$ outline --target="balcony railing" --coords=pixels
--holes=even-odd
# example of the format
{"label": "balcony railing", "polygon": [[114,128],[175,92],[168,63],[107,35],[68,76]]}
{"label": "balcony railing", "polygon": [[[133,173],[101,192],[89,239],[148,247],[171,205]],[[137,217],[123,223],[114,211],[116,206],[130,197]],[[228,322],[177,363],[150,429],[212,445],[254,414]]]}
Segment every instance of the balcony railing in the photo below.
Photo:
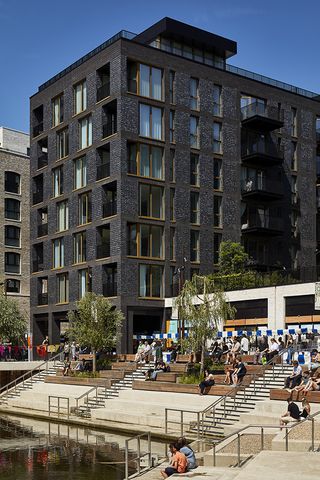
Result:
{"label": "balcony railing", "polygon": [[281,231],[283,230],[283,219],[278,217],[274,217],[267,214],[261,215],[252,213],[248,215],[247,219],[244,222],[242,219],[242,231],[253,229],[265,229]]}
{"label": "balcony railing", "polygon": [[34,192],[33,195],[33,205],[40,203],[43,201],[43,193],[41,192]]}
{"label": "balcony railing", "polygon": [[33,137],[35,137],[39,135],[43,132],[43,122],[42,122],[38,124],[33,127]]}
{"label": "balcony railing", "polygon": [[258,101],[255,101],[241,108],[241,120],[245,120],[255,116],[265,117],[265,118],[281,122],[283,121],[283,110],[279,110],[278,108],[270,106]]}
{"label": "balcony railing", "polygon": [[109,97],[110,95],[110,83],[106,83],[97,89],[97,100],[98,102],[105,98]]}
{"label": "balcony railing", "polygon": [[38,305],[48,305],[48,293],[42,293],[38,295]]}
{"label": "balcony railing", "polygon": [[260,135],[248,135],[242,142],[241,149],[241,153],[242,157],[257,155],[261,155],[275,158],[280,160],[283,159],[283,153],[276,143],[269,139],[267,139]]}
{"label": "balcony railing", "polygon": [[44,270],[44,266],[43,262],[41,262],[37,260],[35,261],[33,261],[33,272],[37,272],[42,271]]}
{"label": "balcony railing", "polygon": [[102,125],[102,134],[103,138],[105,138],[116,133],[117,129],[116,128],[116,123],[115,121],[111,121]]}
{"label": "balcony railing", "polygon": [[103,296],[108,297],[112,297],[117,296],[117,283],[115,282],[111,283],[109,283],[103,284]]}
{"label": "balcony railing", "polygon": [[44,223],[39,225],[38,224],[37,232],[37,236],[40,237],[48,235],[48,223]]}
{"label": "balcony railing", "polygon": [[48,155],[45,153],[43,154],[38,157],[38,169],[40,169],[48,165]]}
{"label": "balcony railing", "polygon": [[110,175],[110,163],[105,163],[98,166],[97,167],[97,180],[98,180],[109,177]]}
{"label": "balcony railing", "polygon": [[116,201],[113,201],[109,202],[103,203],[103,218],[105,218],[111,216],[116,215],[117,211],[117,203]]}
{"label": "balcony railing", "polygon": [[272,180],[264,178],[257,178],[253,177],[253,178],[250,177],[242,181],[241,188],[242,194],[244,195],[248,194],[248,196],[255,193],[257,194],[259,193],[264,194],[262,193],[273,195],[282,195],[282,185],[280,181],[276,180]]}
{"label": "balcony railing", "polygon": [[97,246],[97,258],[105,258],[110,257],[110,244],[108,243],[104,244],[102,244]]}

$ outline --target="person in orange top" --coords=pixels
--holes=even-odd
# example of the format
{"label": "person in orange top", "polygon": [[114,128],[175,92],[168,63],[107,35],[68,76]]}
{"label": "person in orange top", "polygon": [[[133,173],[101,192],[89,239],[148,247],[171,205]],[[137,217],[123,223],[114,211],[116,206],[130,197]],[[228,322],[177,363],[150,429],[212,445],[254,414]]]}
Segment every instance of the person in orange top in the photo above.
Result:
{"label": "person in orange top", "polygon": [[165,479],[172,475],[176,473],[185,473],[187,470],[187,459],[185,455],[179,451],[179,446],[175,443],[173,443],[169,445],[170,453],[171,451],[172,457],[169,466],[164,469],[166,470],[161,470],[161,474],[164,479]]}

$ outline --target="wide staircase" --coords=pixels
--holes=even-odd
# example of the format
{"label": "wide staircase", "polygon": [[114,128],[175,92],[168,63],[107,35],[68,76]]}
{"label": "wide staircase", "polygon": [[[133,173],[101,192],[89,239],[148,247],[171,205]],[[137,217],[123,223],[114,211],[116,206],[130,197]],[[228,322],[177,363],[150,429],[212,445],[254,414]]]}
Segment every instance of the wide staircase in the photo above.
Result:
{"label": "wide staircase", "polygon": [[85,398],[83,404],[74,409],[73,413],[78,416],[89,418],[91,418],[91,409],[104,408],[108,399],[113,399],[119,397],[120,391],[127,390],[131,390],[134,380],[144,380],[147,371],[154,368],[154,362],[150,362],[146,363],[137,364],[137,369],[126,373],[123,379],[117,380],[109,387],[98,387],[95,393],[92,390],[92,395]]}
{"label": "wide staircase", "polygon": [[63,362],[60,361],[60,354],[59,354],[42,363],[37,367],[27,372],[19,377],[15,380],[6,385],[0,389],[0,405],[7,405],[9,400],[9,399],[18,397],[24,392],[33,389],[36,384],[43,383],[47,376],[56,376],[57,372],[63,368]]}
{"label": "wide staircase", "polygon": [[235,389],[228,394],[222,397],[205,410],[199,426],[195,422],[191,422],[190,427],[190,433],[198,435],[199,427],[201,435],[205,437],[217,437],[225,435],[225,428],[232,425],[236,425],[239,422],[241,414],[248,413],[256,408],[260,402],[269,398],[270,389],[277,388],[283,388],[284,382],[287,376],[291,374],[292,370],[292,366],[274,364],[266,368],[262,375],[258,375],[253,378],[248,386]]}

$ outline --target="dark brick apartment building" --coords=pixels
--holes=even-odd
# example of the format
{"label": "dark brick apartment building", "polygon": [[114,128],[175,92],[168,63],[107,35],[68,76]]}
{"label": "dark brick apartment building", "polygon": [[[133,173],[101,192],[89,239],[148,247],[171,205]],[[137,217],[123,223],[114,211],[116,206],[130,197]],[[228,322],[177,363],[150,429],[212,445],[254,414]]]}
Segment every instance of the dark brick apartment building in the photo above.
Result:
{"label": "dark brick apartment building", "polygon": [[163,297],[172,295],[178,276],[173,274],[186,258],[184,276],[188,279],[194,273],[206,274],[214,270],[221,239],[231,239],[243,243],[256,268],[262,270],[277,268],[296,269],[316,266],[317,248],[317,161],[320,157],[320,102],[316,94],[228,65],[226,60],[237,53],[237,43],[168,18],[164,19],[137,35],[122,31],[42,85],[31,99],[31,256],[31,311],[35,344],[48,333],[51,341],[57,341],[66,324],[66,314],[87,290],[108,296],[126,315],[121,349],[131,349],[133,334],[164,331],[166,318]]}

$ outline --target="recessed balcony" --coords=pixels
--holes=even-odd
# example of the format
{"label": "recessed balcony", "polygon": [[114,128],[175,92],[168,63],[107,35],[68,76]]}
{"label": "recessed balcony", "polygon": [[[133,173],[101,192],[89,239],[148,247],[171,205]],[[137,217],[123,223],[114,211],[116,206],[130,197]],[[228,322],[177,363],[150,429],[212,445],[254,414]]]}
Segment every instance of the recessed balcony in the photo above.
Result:
{"label": "recessed balcony", "polygon": [[42,293],[38,295],[38,304],[39,306],[44,305],[48,305],[48,293]]}
{"label": "recessed balcony", "polygon": [[248,178],[244,180],[243,179],[241,187],[242,197],[245,199],[250,199],[254,200],[259,201],[277,200],[283,196],[282,185],[280,181],[276,180],[272,180],[264,178]]}
{"label": "recessed balcony", "polygon": [[241,148],[241,156],[243,164],[256,166],[257,165],[266,167],[269,166],[281,164],[283,161],[283,153],[278,145],[267,136],[256,134],[251,133],[247,134],[242,137]]}
{"label": "recessed balcony", "polygon": [[277,129],[281,128],[283,125],[283,111],[271,106],[267,106],[263,103],[255,101],[241,108],[241,118],[242,126],[256,131],[263,132],[270,132]]}
{"label": "recessed balcony", "polygon": [[271,216],[266,214],[262,215],[256,214],[248,214],[248,217],[244,220],[242,220],[242,224],[241,229],[242,234],[253,234],[265,236],[277,236],[282,234],[283,230],[283,222],[282,218],[276,217]]}

